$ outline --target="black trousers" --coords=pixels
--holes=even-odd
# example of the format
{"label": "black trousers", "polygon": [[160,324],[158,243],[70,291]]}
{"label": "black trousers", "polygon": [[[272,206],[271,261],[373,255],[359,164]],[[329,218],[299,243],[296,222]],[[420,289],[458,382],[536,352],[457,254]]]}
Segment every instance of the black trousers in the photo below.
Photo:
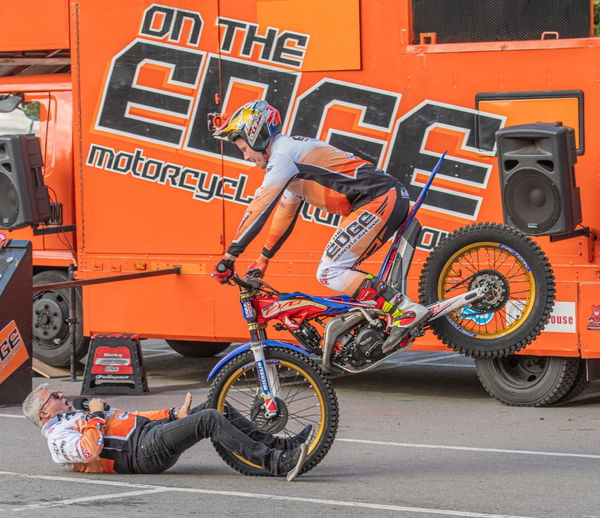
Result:
{"label": "black trousers", "polygon": [[147,474],[160,473],[173,466],[182,453],[204,438],[211,438],[222,444],[225,448],[274,473],[284,444],[282,439],[260,431],[231,406],[225,407],[226,416],[211,408],[206,408],[206,402],[193,408],[187,417],[173,421],[152,421],[145,426],[140,435],[132,464],[134,472]]}

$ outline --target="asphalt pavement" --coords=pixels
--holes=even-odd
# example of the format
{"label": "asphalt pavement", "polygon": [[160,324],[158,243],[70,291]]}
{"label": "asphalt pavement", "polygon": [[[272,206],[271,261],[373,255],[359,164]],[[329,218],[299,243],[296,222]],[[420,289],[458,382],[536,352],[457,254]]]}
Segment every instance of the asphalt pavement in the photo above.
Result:
{"label": "asphalt pavement", "polygon": [[[600,441],[600,395],[595,386],[569,405],[547,408],[507,408],[489,397],[480,385],[471,360],[449,352],[402,352],[371,372],[333,378],[340,404],[340,424],[336,441],[321,464],[291,483],[267,477],[244,477],[222,462],[209,441],[203,441],[186,452],[175,466],[162,475],[98,475],[75,473],[54,465],[38,429],[22,418],[18,407],[0,408],[1,482],[0,513],[26,517],[235,516],[337,517],[374,516],[430,517],[451,516],[475,517],[600,518]],[[141,396],[106,397],[113,406],[135,411],[177,406],[189,390],[197,403],[204,399],[208,391],[207,374],[219,358],[199,359],[182,358],[161,341],[146,341],[142,347],[151,392]],[[34,385],[45,382],[71,396],[80,395],[81,375],[78,380],[33,378]]]}

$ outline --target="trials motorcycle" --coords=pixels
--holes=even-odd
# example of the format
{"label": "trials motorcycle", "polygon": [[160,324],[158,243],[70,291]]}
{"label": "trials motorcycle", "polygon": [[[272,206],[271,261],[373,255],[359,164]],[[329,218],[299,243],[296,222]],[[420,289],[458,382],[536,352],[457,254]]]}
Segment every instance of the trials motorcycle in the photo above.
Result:
{"label": "trials motorcycle", "polygon": [[[324,371],[362,372],[375,367],[394,353],[408,347],[428,329],[452,350],[471,357],[492,358],[510,355],[524,348],[539,335],[551,314],[555,296],[555,282],[552,269],[545,254],[535,242],[518,230],[497,223],[476,223],[451,232],[432,250],[422,267],[419,284],[419,302],[430,309],[432,315],[389,351],[382,350],[391,322],[390,316],[375,308],[372,301],[358,301],[345,296],[312,296],[300,292],[281,293],[259,278],[233,276],[228,283],[239,286],[242,313],[247,322],[251,339],[219,361],[207,379],[212,382],[208,398],[210,405],[223,413],[227,404],[234,407],[263,431],[290,436],[309,424],[313,425],[307,458],[302,473],[310,470],[324,458],[334,441],[338,423],[338,405],[334,389]],[[391,246],[378,276],[400,292],[407,293],[407,276],[422,228],[415,216],[444,157],[444,152]],[[247,475],[268,475],[262,468],[215,443],[216,450],[231,467]],[[267,339],[266,326],[276,320],[275,329],[289,331],[298,343]]]}

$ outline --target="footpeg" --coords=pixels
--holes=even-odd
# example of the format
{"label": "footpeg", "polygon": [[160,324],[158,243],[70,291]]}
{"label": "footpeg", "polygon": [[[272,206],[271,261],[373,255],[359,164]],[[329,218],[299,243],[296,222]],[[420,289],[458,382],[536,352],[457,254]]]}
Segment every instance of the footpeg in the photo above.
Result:
{"label": "footpeg", "polygon": [[424,336],[425,334],[425,327],[426,323],[424,322],[423,322],[409,331],[409,336],[413,339]]}

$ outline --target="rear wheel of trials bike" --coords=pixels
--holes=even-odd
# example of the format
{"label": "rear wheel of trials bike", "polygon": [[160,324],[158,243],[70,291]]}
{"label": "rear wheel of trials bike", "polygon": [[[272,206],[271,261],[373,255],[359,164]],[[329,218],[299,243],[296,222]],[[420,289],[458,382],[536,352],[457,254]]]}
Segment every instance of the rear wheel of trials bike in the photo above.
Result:
{"label": "rear wheel of trials bike", "polygon": [[538,336],[550,316],[554,304],[555,292],[555,283],[552,269],[545,254],[535,242],[518,230],[503,225],[488,223],[481,223],[458,229],[447,236],[433,250],[424,264],[420,279],[419,296],[422,304],[428,304],[466,292],[483,282],[490,282],[494,288],[489,295],[430,323],[435,335],[450,348],[465,355],[480,358],[494,358],[506,356],[524,348]]}
{"label": "rear wheel of trials bike", "polygon": [[[315,362],[299,353],[287,349],[271,347],[263,349],[268,366],[275,366],[280,387],[277,402],[279,409],[278,417],[269,420],[265,419],[263,401],[254,357],[251,351],[244,352],[224,366],[212,383],[208,397],[208,405],[224,413],[225,402],[233,407],[262,431],[285,437],[294,436],[310,423],[313,427],[311,435],[305,443],[309,446],[307,458],[301,473],[305,473],[317,465],[325,457],[333,442],[337,431],[338,421],[338,405],[335,391],[321,369]],[[220,456],[234,469],[246,475],[270,476],[270,473],[259,466],[228,450],[218,443],[213,441],[215,447]]]}

